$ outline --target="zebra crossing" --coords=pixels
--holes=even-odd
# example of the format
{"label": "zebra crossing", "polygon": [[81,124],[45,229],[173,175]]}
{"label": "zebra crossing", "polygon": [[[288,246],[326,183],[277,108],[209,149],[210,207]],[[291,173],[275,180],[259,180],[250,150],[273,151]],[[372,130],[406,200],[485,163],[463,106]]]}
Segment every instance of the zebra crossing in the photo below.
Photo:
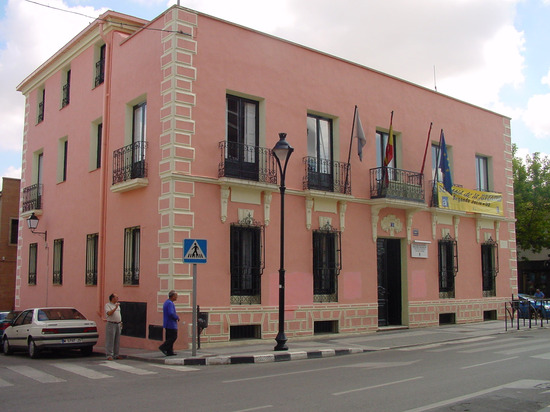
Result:
{"label": "zebra crossing", "polygon": [[168,373],[185,373],[199,370],[200,369],[187,366],[156,364],[140,364],[140,366],[134,366],[127,363],[103,361],[105,362],[79,364],[67,362],[41,363],[36,366],[18,365],[0,366],[0,394],[2,389],[31,382],[46,384],[52,384],[65,382],[76,379],[82,378],[92,380],[108,379],[116,376],[127,375],[145,376],[148,375],[160,375]]}

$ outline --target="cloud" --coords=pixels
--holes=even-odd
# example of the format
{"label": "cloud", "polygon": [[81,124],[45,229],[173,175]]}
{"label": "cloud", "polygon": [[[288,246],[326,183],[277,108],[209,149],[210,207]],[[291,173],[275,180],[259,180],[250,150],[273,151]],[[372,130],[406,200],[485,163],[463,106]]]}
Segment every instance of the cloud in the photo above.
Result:
{"label": "cloud", "polygon": [[[548,74],[541,79],[541,83],[547,85],[549,85],[550,87],[550,69],[548,73]],[[550,3],[550,0],[548,0],[549,1]]]}
{"label": "cloud", "polygon": [[548,114],[548,110],[550,107],[550,94],[544,94],[542,95],[534,95],[529,99],[526,110],[522,117],[522,119],[530,130],[534,133],[535,137],[540,138],[550,138],[550,117]]}
{"label": "cloud", "polygon": [[[91,21],[85,17],[56,10],[51,7],[69,10],[68,6],[61,0],[50,0],[48,4],[50,8],[19,0],[9,0],[4,8],[5,15],[0,21],[0,37],[3,41],[0,45],[0,102],[0,120],[2,124],[2,135],[0,141],[0,150],[11,151],[20,151],[22,146],[24,110],[25,99],[16,89],[17,85],[28,75],[83,29]],[[79,7],[70,8],[70,10],[88,15],[95,16],[100,15],[100,10],[96,10],[92,7]]]}

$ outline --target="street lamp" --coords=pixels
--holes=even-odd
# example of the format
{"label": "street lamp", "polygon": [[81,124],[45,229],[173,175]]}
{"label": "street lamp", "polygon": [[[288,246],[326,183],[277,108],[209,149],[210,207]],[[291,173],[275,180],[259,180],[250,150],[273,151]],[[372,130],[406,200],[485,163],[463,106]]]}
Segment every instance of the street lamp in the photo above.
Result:
{"label": "street lamp", "polygon": [[27,220],[27,224],[32,233],[35,234],[43,235],[44,236],[44,240],[47,241],[47,231],[42,232],[38,232],[34,230],[38,227],[39,220],[38,218],[33,212],[29,218]]}
{"label": "street lamp", "polygon": [[278,333],[276,338],[277,344],[274,348],[275,351],[289,350],[286,344],[287,340],[284,329],[285,316],[284,312],[285,308],[285,280],[284,257],[284,221],[285,213],[284,209],[285,181],[286,170],[288,161],[294,149],[290,146],[286,140],[286,133],[279,133],[279,140],[274,147],[273,150],[281,177],[280,184],[281,210],[280,221],[280,258],[279,281],[279,326]]}

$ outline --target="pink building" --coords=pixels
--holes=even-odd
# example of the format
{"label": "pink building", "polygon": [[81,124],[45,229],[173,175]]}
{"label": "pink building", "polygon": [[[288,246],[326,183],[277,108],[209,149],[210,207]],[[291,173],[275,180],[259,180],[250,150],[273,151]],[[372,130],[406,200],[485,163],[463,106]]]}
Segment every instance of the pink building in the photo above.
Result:
{"label": "pink building", "polygon": [[[184,322],[176,346],[188,347],[192,333],[192,265],[182,262],[184,238],[208,240],[208,262],[198,266],[197,294],[201,312],[207,312],[209,323],[200,340],[205,344],[243,338],[274,339],[278,330],[279,272],[280,178],[271,149],[283,131],[294,148],[286,173],[285,254],[286,284],[285,327],[287,338],[324,333],[370,332],[386,326],[419,327],[453,322],[461,323],[503,318],[505,302],[517,289],[510,119],[503,116],[333,56],[181,7],[174,6],[151,22],[109,11],[99,18],[18,85],[26,99],[20,232],[17,267],[16,308],[44,305],[73,305],[98,323],[109,294],[116,291],[123,302],[123,346],[155,348],[161,338],[162,304],[171,288],[180,292],[177,307]],[[356,104],[366,139],[361,162],[357,155],[357,138],[353,139],[350,163],[348,159]],[[393,157],[385,162],[392,110]],[[452,196],[433,180],[444,182],[451,175],[454,183]],[[34,213],[40,222],[33,234],[25,222]],[[446,156],[440,156],[440,129],[445,129]],[[437,167],[440,158],[448,159],[450,174]],[[425,147],[429,147],[426,165],[421,174]],[[426,144],[430,122],[434,131]]]}

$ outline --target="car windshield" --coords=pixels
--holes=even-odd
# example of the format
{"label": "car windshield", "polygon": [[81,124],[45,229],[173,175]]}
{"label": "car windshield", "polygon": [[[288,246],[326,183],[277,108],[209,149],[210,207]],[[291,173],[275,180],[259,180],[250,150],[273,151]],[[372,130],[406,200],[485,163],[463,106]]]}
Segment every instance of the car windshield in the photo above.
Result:
{"label": "car windshield", "polygon": [[38,321],[57,320],[79,320],[86,319],[79,311],[73,308],[52,308],[48,309],[40,309],[38,312]]}

